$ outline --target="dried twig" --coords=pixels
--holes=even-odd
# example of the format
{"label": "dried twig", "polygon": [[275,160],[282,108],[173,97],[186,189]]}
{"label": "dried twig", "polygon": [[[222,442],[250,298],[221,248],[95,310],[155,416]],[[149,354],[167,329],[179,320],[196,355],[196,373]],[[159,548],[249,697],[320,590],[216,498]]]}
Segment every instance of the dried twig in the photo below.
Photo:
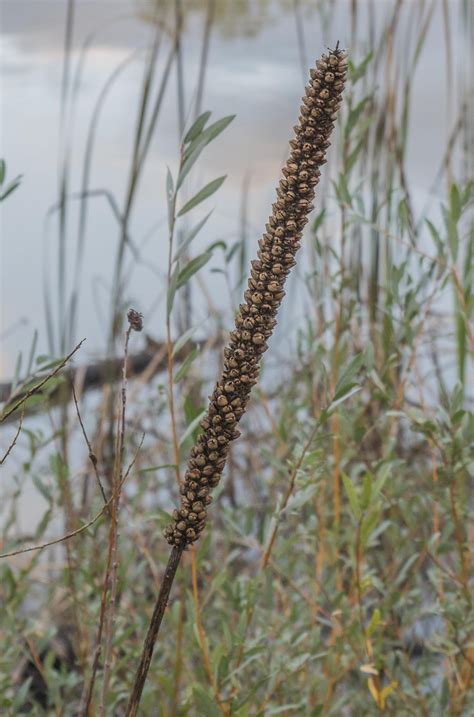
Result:
{"label": "dried twig", "polygon": [[105,492],[97,467],[97,458],[94,453],[90,442],[85,429],[80,412],[74,385],[75,384],[71,383],[71,388],[76,411],[79,423],[86,443],[89,451],[89,455],[88,456],[93,467],[97,482],[103,498],[105,504],[107,504],[107,498]]}
{"label": "dried twig", "polygon": [[113,628],[115,623],[115,616],[117,592],[118,552],[118,526],[121,488],[123,481],[123,463],[125,432],[125,422],[127,395],[127,360],[130,335],[132,331],[141,331],[143,327],[141,314],[132,309],[128,313],[129,326],[125,334],[122,376],[121,401],[121,407],[118,419],[116,448],[115,455],[115,463],[113,477],[113,493],[109,539],[109,546],[108,561],[104,585],[105,597],[110,580],[110,597],[107,611],[104,617],[105,631],[104,637],[105,641],[104,664],[101,703],[99,710],[100,717],[105,717],[111,664]]}
{"label": "dried twig", "polygon": [[16,444],[17,441],[22,429],[24,416],[24,411],[22,411],[20,418],[19,424],[16,432],[7,450],[4,455],[0,460],[0,465],[2,465],[6,460]]}

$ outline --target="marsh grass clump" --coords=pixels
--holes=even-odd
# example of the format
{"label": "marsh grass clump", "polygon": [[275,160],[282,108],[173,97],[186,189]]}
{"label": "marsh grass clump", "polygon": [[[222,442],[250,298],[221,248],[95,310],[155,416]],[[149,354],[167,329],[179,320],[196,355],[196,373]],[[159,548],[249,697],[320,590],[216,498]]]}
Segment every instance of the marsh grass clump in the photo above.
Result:
{"label": "marsh grass clump", "polygon": [[258,380],[260,361],[275,326],[278,309],[285,294],[284,287],[287,276],[294,265],[303,230],[313,206],[312,202],[320,175],[320,168],[324,163],[341,98],[347,69],[346,53],[337,46],[317,62],[304,96],[298,123],[295,127],[295,138],[290,141],[291,152],[277,190],[277,199],[260,243],[257,259],[253,261],[247,289],[235,321],[235,328],[230,335],[230,340],[224,351],[224,368],[211,396],[207,414],[201,423],[203,430],[189,456],[185,478],[180,490],[182,495],[180,508],[174,511],[174,522],[165,529],[164,534],[171,546],[183,547],[197,541],[205,526],[208,506],[212,500],[210,492],[219,482],[228,454],[230,443],[240,435],[236,427],[245,412],[252,388]]}

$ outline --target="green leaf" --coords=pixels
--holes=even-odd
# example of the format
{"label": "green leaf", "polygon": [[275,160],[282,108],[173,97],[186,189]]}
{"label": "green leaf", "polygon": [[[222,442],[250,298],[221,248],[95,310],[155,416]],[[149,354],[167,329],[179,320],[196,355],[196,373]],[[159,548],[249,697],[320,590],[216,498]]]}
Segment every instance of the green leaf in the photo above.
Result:
{"label": "green leaf", "polygon": [[36,358],[36,364],[40,365],[39,372],[44,371],[48,371],[58,366],[64,362],[65,357],[51,360],[49,356],[42,355]]}
{"label": "green leaf", "polygon": [[314,221],[312,225],[311,230],[313,234],[316,234],[323,221],[325,217],[326,211],[324,208],[321,212],[319,212]]}
{"label": "green leaf", "polygon": [[42,393],[46,396],[50,396],[57,390],[59,386],[65,384],[65,376],[60,374],[59,375],[51,376],[46,382],[42,388]]}
{"label": "green leaf", "polygon": [[192,690],[195,710],[194,714],[199,715],[206,715],[206,717],[222,717],[222,712],[216,703],[200,685],[194,685]]}
{"label": "green leaf", "polygon": [[332,401],[327,410],[328,415],[331,415],[338,406],[360,391],[362,387],[357,385],[352,384],[351,388],[347,387],[347,392],[345,392],[340,396],[336,400]]}
{"label": "green leaf", "polygon": [[440,703],[442,708],[447,710],[449,704],[451,693],[448,679],[445,676],[442,681],[441,694],[440,699]]}
{"label": "green leaf", "polygon": [[175,469],[176,469],[176,465],[174,464],[161,464],[163,465],[154,466],[147,468],[141,469],[140,468],[139,473],[147,473],[170,468]]}
{"label": "green leaf", "polygon": [[179,443],[180,447],[184,444],[187,439],[193,434],[194,430],[198,427],[200,422],[204,417],[206,413],[205,409],[201,411],[187,427],[181,438]]}
{"label": "green leaf", "polygon": [[191,199],[186,203],[178,213],[178,217],[182,216],[188,212],[217,191],[226,179],[226,175],[225,175],[214,180],[209,183],[204,187]]}
{"label": "green leaf", "polygon": [[369,372],[369,378],[380,391],[385,397],[387,395],[386,390],[386,388],[382,380],[379,375],[375,369],[373,369],[373,370]]}
{"label": "green leaf", "polygon": [[202,142],[206,146],[225,130],[235,117],[235,115],[231,115],[220,119],[201,132],[186,150],[185,154],[185,158],[191,155]]}
{"label": "green leaf", "polygon": [[451,252],[452,259],[455,261],[457,260],[459,245],[457,225],[453,218],[450,214],[446,214],[445,221],[448,234],[448,241]]}
{"label": "green leaf", "polygon": [[364,76],[367,68],[373,57],[373,52],[371,51],[357,67],[351,62],[349,60],[349,75],[350,79],[354,85]]}
{"label": "green leaf", "polygon": [[381,622],[381,615],[380,610],[376,608],[373,613],[370,621],[366,631],[369,638],[371,636]]}
{"label": "green leaf", "polygon": [[386,464],[381,468],[379,477],[378,477],[373,486],[373,496],[375,497],[379,495],[383,488],[387,479],[391,472],[392,468],[391,464]]}
{"label": "green leaf", "polygon": [[349,174],[353,167],[365,143],[366,135],[365,133],[357,143],[355,147],[350,153],[348,157],[346,162],[345,167],[346,174]]}
{"label": "green leaf", "polygon": [[0,159],[0,185],[3,184],[6,172],[6,163],[4,159]]}
{"label": "green leaf", "polygon": [[277,706],[272,707],[266,710],[265,714],[267,715],[286,714],[291,711],[298,711],[301,715],[301,709],[307,707],[307,704],[303,704],[301,700],[300,702],[296,703],[288,703],[283,705]]}
{"label": "green leaf", "polygon": [[360,539],[362,547],[365,547],[369,539],[371,534],[374,530],[379,522],[380,514],[380,506],[376,506],[365,514],[361,524],[360,535]]}
{"label": "green leaf", "polygon": [[53,497],[49,489],[41,480],[36,474],[32,474],[32,481],[35,486],[39,492],[48,503],[52,505]]}
{"label": "green leaf", "polygon": [[190,328],[186,331],[178,338],[174,344],[172,352],[172,357],[178,354],[181,348],[188,342],[191,337],[195,332],[204,322],[204,321],[199,324]]}
{"label": "green leaf", "polygon": [[213,212],[212,209],[201,221],[197,223],[189,233],[183,240],[178,247],[173,260],[174,262],[178,261],[185,252],[190,244],[197,235],[201,230]]}
{"label": "green leaf", "polygon": [[439,256],[444,256],[445,252],[444,251],[444,244],[437,229],[435,227],[430,220],[426,219],[426,223],[429,229],[434,242],[437,248]]}
{"label": "green leaf", "polygon": [[41,354],[36,357],[36,364],[39,365],[48,362],[51,358],[49,355],[45,354]]}
{"label": "green leaf", "polygon": [[36,527],[34,537],[35,541],[39,540],[43,535],[51,520],[52,516],[52,509],[50,506],[45,512]]}
{"label": "green leaf", "polygon": [[344,129],[345,134],[346,138],[348,137],[355,126],[357,124],[358,120],[370,99],[370,96],[366,96],[350,111],[346,125]]}
{"label": "green leaf", "polygon": [[364,362],[365,356],[363,352],[361,352],[354,357],[343,371],[336,386],[335,391],[334,400],[336,400],[349,391],[355,384],[352,379],[356,376]]}
{"label": "green leaf", "polygon": [[0,201],[2,201],[6,199],[12,192],[16,190],[19,185],[20,185],[22,177],[20,176],[19,176],[8,185],[4,192],[0,194]]}
{"label": "green leaf", "polygon": [[212,256],[212,252],[206,250],[205,252],[191,260],[179,273],[177,280],[176,289],[180,288],[187,283],[187,281],[209,261]]}
{"label": "green leaf", "polygon": [[414,563],[418,560],[419,556],[418,551],[409,557],[404,564],[399,573],[396,579],[395,584],[397,586],[401,585],[405,580],[410,570]]}
{"label": "green leaf", "polygon": [[230,123],[236,115],[232,115],[221,119],[201,132],[188,146],[184,154],[184,160],[180,170],[177,182],[177,189],[180,188],[185,178],[205,147],[223,131]]}
{"label": "green leaf", "polygon": [[367,473],[364,475],[363,482],[361,498],[361,506],[363,510],[366,510],[370,504],[372,496],[372,479],[371,474]]}
{"label": "green leaf", "polygon": [[406,198],[403,198],[398,205],[398,216],[400,223],[401,229],[405,232],[408,228],[409,230],[410,222],[409,210]]}
{"label": "green leaf", "polygon": [[190,352],[182,363],[179,369],[175,375],[173,381],[176,384],[180,382],[184,378],[193,362],[198,354],[198,350],[194,348],[194,350]]}
{"label": "green leaf", "polygon": [[357,494],[354,485],[351,480],[347,475],[343,473],[342,476],[343,483],[351,508],[356,520],[360,520],[361,516],[361,510]]}
{"label": "green leaf", "polygon": [[460,219],[462,207],[461,201],[461,197],[457,186],[454,182],[451,187],[450,194],[450,211],[454,222],[457,223]]}
{"label": "green leaf", "polygon": [[27,398],[19,408],[22,408],[26,412],[33,409],[38,406],[46,402],[47,398],[43,393],[37,393],[39,394],[32,395]]}
{"label": "green leaf", "polygon": [[218,240],[209,245],[207,251],[213,251],[218,248],[222,249],[223,252],[225,252],[227,248],[227,247],[226,243],[222,240]]}
{"label": "green leaf", "polygon": [[314,496],[318,489],[318,485],[312,484],[305,488],[297,491],[290,499],[285,510],[291,512],[296,511],[311,500]]}
{"label": "green leaf", "polygon": [[13,701],[11,705],[12,710],[9,714],[19,714],[23,709],[28,696],[33,677],[31,676],[27,678],[22,682],[20,686],[15,689],[15,696]]}
{"label": "green leaf", "polygon": [[185,136],[183,142],[184,144],[188,144],[194,140],[200,135],[206,124],[211,115],[211,111],[206,111],[199,116],[192,125]]}
{"label": "green leaf", "polygon": [[334,186],[338,200],[343,205],[352,206],[352,198],[349,191],[346,178],[343,174],[340,174],[338,183],[334,183]]}

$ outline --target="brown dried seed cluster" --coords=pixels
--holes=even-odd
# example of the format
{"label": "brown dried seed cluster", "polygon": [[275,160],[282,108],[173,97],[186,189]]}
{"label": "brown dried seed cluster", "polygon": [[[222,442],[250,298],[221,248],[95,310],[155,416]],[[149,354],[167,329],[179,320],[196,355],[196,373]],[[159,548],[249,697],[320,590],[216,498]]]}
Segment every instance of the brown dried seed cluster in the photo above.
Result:
{"label": "brown dried seed cluster", "polygon": [[252,386],[257,382],[260,361],[276,323],[277,312],[284,295],[284,282],[294,263],[307,217],[313,206],[312,201],[326,153],[339,106],[347,68],[346,53],[336,48],[318,60],[305,93],[298,124],[295,128],[295,139],[290,141],[291,153],[283,172],[283,177],[277,190],[277,197],[263,237],[260,241],[257,260],[253,261],[248,286],[225,351],[223,373],[210,398],[208,413],[201,423],[203,430],[190,454],[184,481],[181,490],[181,505],[174,513],[174,522],[165,529],[164,534],[170,544],[182,547],[197,541],[205,525],[208,505],[212,502],[210,492],[219,482],[226,461],[230,443],[240,435],[236,426],[245,411]]}
{"label": "brown dried seed cluster", "polygon": [[132,308],[127,312],[127,318],[131,329],[138,332],[142,331],[143,327],[143,315]]}

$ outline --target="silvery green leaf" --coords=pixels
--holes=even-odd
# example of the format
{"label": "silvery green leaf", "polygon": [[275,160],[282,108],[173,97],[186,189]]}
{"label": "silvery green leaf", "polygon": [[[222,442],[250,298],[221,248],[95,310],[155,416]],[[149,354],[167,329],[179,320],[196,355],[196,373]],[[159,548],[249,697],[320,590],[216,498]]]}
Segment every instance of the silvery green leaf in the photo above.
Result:
{"label": "silvery green leaf", "polygon": [[188,144],[194,140],[200,135],[206,124],[208,120],[211,115],[211,111],[206,111],[199,116],[192,125],[185,136],[183,142],[184,144]]}
{"label": "silvery green leaf", "polygon": [[191,260],[179,273],[177,278],[176,289],[178,289],[185,285],[189,279],[207,263],[212,256],[212,252],[207,251]]}
{"label": "silvery green leaf", "polygon": [[178,261],[185,252],[187,248],[203,227],[211,215],[213,211],[212,209],[204,218],[193,227],[189,233],[184,239],[179,246],[176,251],[173,261]]}
{"label": "silvery green leaf", "polygon": [[235,115],[225,117],[211,125],[198,135],[188,146],[184,154],[184,160],[178,176],[177,185],[177,189],[180,188],[185,178],[197,160],[204,148],[224,130],[230,123],[234,119]]}
{"label": "silvery green leaf", "polygon": [[188,212],[203,201],[209,197],[217,191],[226,179],[226,175],[225,175],[214,180],[209,183],[204,187],[192,198],[186,203],[178,213],[178,217],[182,216]]}

